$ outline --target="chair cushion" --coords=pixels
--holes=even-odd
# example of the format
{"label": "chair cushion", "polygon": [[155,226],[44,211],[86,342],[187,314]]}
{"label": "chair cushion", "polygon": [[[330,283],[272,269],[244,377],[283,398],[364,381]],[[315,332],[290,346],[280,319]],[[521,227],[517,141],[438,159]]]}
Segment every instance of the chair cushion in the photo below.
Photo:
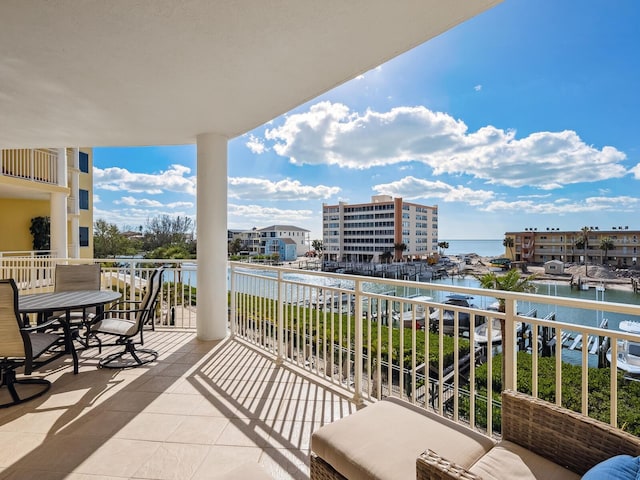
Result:
{"label": "chair cushion", "polygon": [[627,455],[619,455],[608,459],[592,467],[582,478],[586,480],[617,479],[622,480],[640,480],[640,457],[634,457]]}
{"label": "chair cushion", "polygon": [[119,318],[105,318],[92,325],[91,330],[94,332],[101,332],[116,335],[131,336],[135,335],[137,326],[135,322],[131,320]]}
{"label": "chair cushion", "polygon": [[481,477],[485,480],[504,480],[517,479],[521,480],[536,479],[552,480],[579,479],[579,475],[563,467],[512,442],[502,441],[473,465],[468,471]]}
{"label": "chair cushion", "polygon": [[495,444],[493,440],[472,430],[399,399],[387,398],[333,423],[323,426],[312,435],[311,449],[320,457],[346,478],[364,478],[386,480],[414,480],[416,475],[416,460],[420,453],[428,449],[436,451],[444,457],[466,468],[470,467]]}

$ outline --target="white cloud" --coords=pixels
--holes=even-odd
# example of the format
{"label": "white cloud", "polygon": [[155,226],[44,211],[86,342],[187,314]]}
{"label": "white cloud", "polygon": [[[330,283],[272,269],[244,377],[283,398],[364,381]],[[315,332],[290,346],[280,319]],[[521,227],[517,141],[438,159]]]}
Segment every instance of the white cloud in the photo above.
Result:
{"label": "white cloud", "polygon": [[231,228],[251,228],[249,225],[261,227],[277,223],[293,224],[314,219],[316,214],[311,210],[301,209],[301,210],[266,207],[259,205],[246,205],[228,204],[228,210],[229,224]]}
{"label": "white cloud", "polygon": [[391,195],[395,197],[401,197],[406,200],[427,199],[438,199],[447,202],[461,202],[476,206],[484,204],[493,199],[495,196],[494,192],[483,190],[473,190],[469,188],[461,186],[453,186],[441,181],[430,181],[409,176],[400,180],[385,184],[376,185],[371,188],[379,194]]}
{"label": "white cloud", "polygon": [[265,145],[263,139],[259,138],[254,135],[250,135],[249,139],[245,144],[253,154],[261,154],[268,150]]}
{"label": "white cloud", "polygon": [[[495,184],[517,187],[530,186],[546,189],[556,189],[568,184],[597,181],[624,176],[628,173],[622,163],[627,158],[624,153],[610,146],[599,149],[584,143],[575,131],[549,132],[536,132],[517,140],[514,131],[506,131],[490,125],[470,133],[465,123],[444,113],[430,111],[423,106],[394,108],[387,112],[377,112],[370,110],[360,114],[339,103],[320,102],[311,106],[308,111],[288,116],[282,125],[265,131],[265,139],[273,142],[273,149],[277,154],[288,158],[292,164],[335,165],[346,168],[359,169],[416,161],[431,166],[434,175],[468,175]],[[632,171],[640,179],[640,165]]]}
{"label": "white cloud", "polygon": [[135,173],[123,168],[113,167],[102,169],[94,166],[94,188],[112,191],[120,191],[136,193],[159,194],[168,191],[195,195],[196,191],[196,177],[187,175],[191,172],[189,167],[175,164],[170,166],[168,170],[157,173]]}
{"label": "white cloud", "polygon": [[228,179],[229,189],[228,194],[229,198],[244,199],[281,200],[295,200],[297,201],[326,199],[340,192],[340,188],[321,185],[312,186],[308,185],[303,185],[297,180],[286,179],[278,181],[273,181],[259,178],[237,177],[232,177]]}
{"label": "white cloud", "polygon": [[113,203],[119,205],[136,206],[141,207],[164,208],[176,209],[177,208],[193,208],[195,203],[191,202],[184,202],[184,201],[164,203],[156,200],[144,199],[140,199],[129,196],[125,196],[118,200],[114,200]]}
{"label": "white cloud", "polygon": [[509,201],[495,201],[488,204],[483,210],[489,212],[510,211],[508,212],[522,211],[531,214],[554,214],[558,215],[567,214],[574,214],[590,212],[633,212],[640,204],[640,199],[634,197],[624,196],[617,197],[588,197],[581,201],[570,201],[566,199],[561,199],[551,202],[543,202],[537,203],[531,200]]}

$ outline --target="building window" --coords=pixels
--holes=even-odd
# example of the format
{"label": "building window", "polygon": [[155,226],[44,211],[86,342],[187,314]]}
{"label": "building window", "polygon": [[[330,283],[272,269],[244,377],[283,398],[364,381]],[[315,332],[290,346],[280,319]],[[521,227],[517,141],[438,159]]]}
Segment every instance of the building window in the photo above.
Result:
{"label": "building window", "polygon": [[83,210],[88,210],[89,208],[89,192],[86,190],[80,189],[79,192],[79,208]]}
{"label": "building window", "polygon": [[79,152],[79,165],[80,171],[85,173],[89,173],[89,158],[88,154],[83,152]]}
{"label": "building window", "polygon": [[89,228],[87,227],[79,227],[79,243],[80,247],[88,247],[89,245]]}

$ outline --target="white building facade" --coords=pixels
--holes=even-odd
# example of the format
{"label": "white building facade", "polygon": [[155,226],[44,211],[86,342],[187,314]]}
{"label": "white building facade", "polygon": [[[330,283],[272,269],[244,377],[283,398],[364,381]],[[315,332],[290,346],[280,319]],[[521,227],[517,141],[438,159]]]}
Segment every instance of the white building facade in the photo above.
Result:
{"label": "white building facade", "polygon": [[[382,255],[389,251],[395,258],[425,258],[437,251],[438,235],[438,207],[406,202],[401,198],[396,198],[386,195],[372,196],[370,203],[350,205],[344,202],[334,205],[323,204],[323,247],[326,260],[342,261],[373,262],[379,261]],[[400,251],[395,247],[402,244],[406,247]]]}
{"label": "white building facade", "polygon": [[254,255],[269,255],[280,251],[275,246],[274,240],[290,240],[287,244],[295,244],[295,252],[296,256],[303,256],[310,248],[310,231],[299,227],[288,225],[273,225],[263,228],[257,228],[247,231],[241,232],[238,236],[243,243],[243,249]]}

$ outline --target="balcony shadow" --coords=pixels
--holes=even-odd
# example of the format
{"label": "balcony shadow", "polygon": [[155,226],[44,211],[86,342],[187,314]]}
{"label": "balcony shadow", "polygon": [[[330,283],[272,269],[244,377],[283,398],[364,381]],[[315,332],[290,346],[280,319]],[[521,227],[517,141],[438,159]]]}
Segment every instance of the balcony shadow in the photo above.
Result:
{"label": "balcony shadow", "polygon": [[[160,360],[144,369],[110,370],[97,368],[98,352],[86,352],[82,355],[80,375],[74,375],[68,362],[54,365],[43,374],[54,383],[46,396],[0,412],[0,457],[1,479],[25,479],[54,480],[66,478],[72,473],[98,476],[102,478],[205,478],[207,463],[217,452],[216,447],[256,447],[261,465],[281,478],[308,478],[308,459],[311,433],[320,426],[350,413],[355,409],[346,397],[290,366],[276,366],[273,356],[232,337],[219,342],[199,342],[191,332],[155,332],[147,336],[146,344],[160,352]],[[210,442],[199,439],[193,443],[171,437],[170,421],[196,420],[210,414],[224,423],[219,432],[201,431]],[[123,432],[135,431],[143,420],[158,422],[147,437],[125,436]],[[163,462],[171,461],[170,448],[179,448],[185,465],[161,468]]]}

